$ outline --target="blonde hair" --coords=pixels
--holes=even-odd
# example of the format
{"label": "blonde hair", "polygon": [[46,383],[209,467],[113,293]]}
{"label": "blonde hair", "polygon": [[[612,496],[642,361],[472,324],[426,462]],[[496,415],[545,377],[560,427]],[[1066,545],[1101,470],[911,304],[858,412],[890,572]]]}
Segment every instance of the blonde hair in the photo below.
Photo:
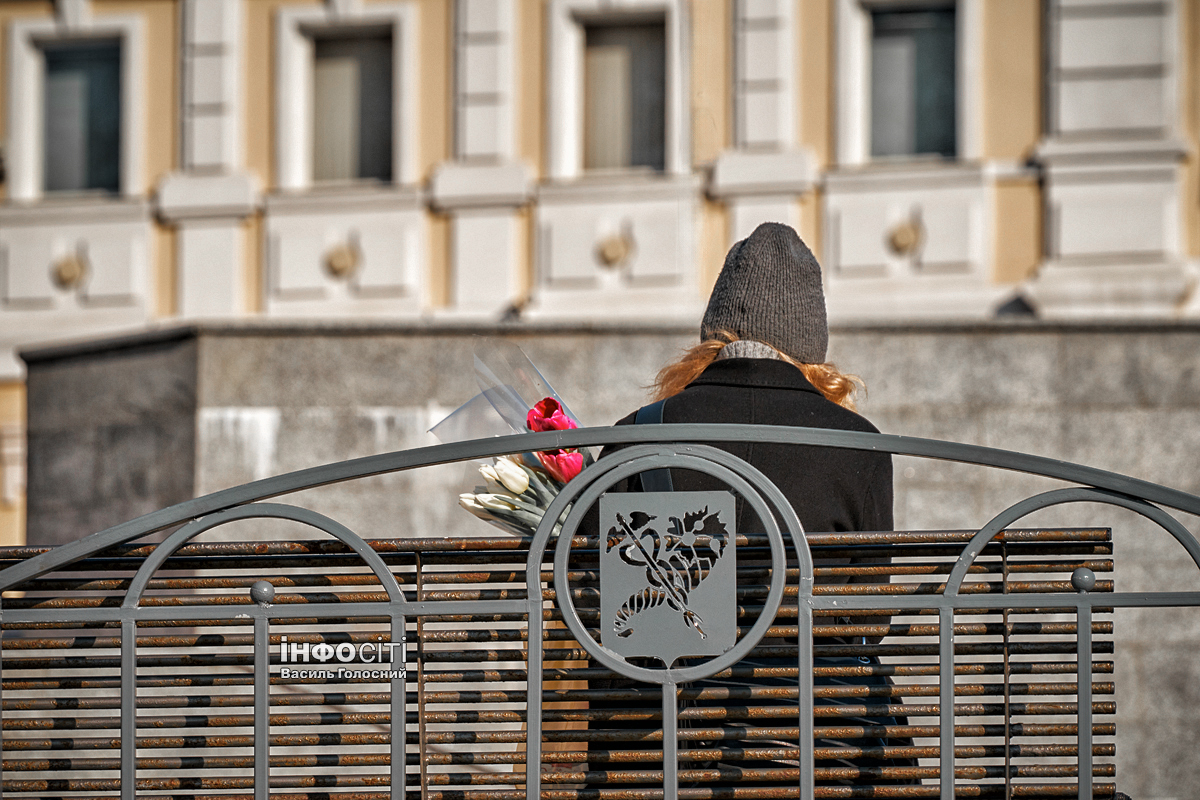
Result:
{"label": "blonde hair", "polygon": [[[662,400],[678,394],[698,377],[717,357],[726,345],[738,340],[736,335],[726,330],[717,331],[714,338],[706,340],[684,351],[680,358],[662,369],[651,386],[655,400]],[[833,363],[813,364],[802,363],[776,350],[780,359],[800,370],[803,375],[827,399],[852,411],[856,410],[854,395],[860,390],[865,391],[865,385],[860,377],[842,372]]]}

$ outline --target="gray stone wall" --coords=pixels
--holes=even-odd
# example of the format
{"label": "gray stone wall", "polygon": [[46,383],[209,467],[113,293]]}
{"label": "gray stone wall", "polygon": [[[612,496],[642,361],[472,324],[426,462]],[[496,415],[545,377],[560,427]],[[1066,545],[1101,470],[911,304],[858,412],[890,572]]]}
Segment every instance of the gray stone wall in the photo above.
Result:
{"label": "gray stone wall", "polygon": [[[478,329],[419,332],[373,331],[297,331],[283,336],[269,330],[246,332],[228,330],[200,337],[198,365],[196,492],[202,494],[271,475],[359,456],[438,444],[427,430],[477,392],[473,369],[473,348]],[[513,336],[587,424],[606,425],[646,401],[640,385],[687,340],[676,332],[610,333],[559,331]],[[457,507],[457,494],[480,482],[472,466],[454,465],[375,478],[306,492],[305,504],[340,521],[366,537],[406,536],[429,531],[443,536],[491,530]]]}
{"label": "gray stone wall", "polygon": [[196,339],[183,330],[77,347],[47,349],[26,355],[28,373],[27,542],[40,545],[57,545],[192,497],[193,486],[196,400]]}
{"label": "gray stone wall", "polygon": [[[865,378],[869,394],[861,409],[882,431],[1014,450],[1102,468],[1200,495],[1200,330],[1193,326],[1023,326],[961,329],[848,329],[832,339],[831,357]],[[1118,715],[1118,787],[1138,800],[1192,797],[1200,779],[1200,661],[1200,610],[1118,610],[1115,636]],[[1061,484],[1015,473],[922,459],[895,459],[897,528],[978,527],[1015,502]],[[1117,591],[1200,590],[1200,575],[1185,553],[1165,532],[1128,511],[1090,504],[1046,510],[1027,519],[1036,526],[1101,526],[1114,528]],[[1178,515],[1195,534],[1196,519]]]}
{"label": "gray stone wall", "polygon": [[[30,353],[30,543],[57,543],[187,497],[300,468],[361,456],[436,443],[426,430],[475,393],[471,354],[474,335],[498,330],[467,327],[283,327],[243,326],[194,328],[135,343]],[[859,409],[885,432],[979,444],[1075,461],[1200,494],[1200,325],[1099,326],[1022,323],[964,327],[877,327],[834,330],[830,358],[865,380],[868,392]],[[1200,612],[1122,611],[1117,616],[1118,786],[1137,800],[1187,797],[1200,782],[1200,761],[1193,755],[1200,741]],[[657,369],[693,340],[694,331],[675,328],[501,328],[521,346],[587,424],[607,425],[647,401],[645,389]],[[330,515],[365,537],[469,534],[488,530],[456,507],[455,495],[475,483],[469,466],[455,465],[317,489],[289,499]],[[896,523],[899,528],[975,528],[1014,502],[1057,485],[1044,479],[947,462],[896,459]],[[1200,588],[1200,578],[1180,547],[1130,512],[1089,505],[1038,512],[1028,525],[1111,525],[1116,539],[1118,590]]]}

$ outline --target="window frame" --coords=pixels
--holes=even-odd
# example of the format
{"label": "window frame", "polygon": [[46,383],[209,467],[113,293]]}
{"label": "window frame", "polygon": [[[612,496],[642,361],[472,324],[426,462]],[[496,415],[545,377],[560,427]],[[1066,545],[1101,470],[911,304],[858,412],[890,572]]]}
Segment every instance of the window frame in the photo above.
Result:
{"label": "window frame", "polygon": [[8,197],[11,201],[32,202],[48,198],[89,196],[96,190],[46,192],[44,185],[45,46],[114,39],[120,42],[121,98],[120,166],[117,197],[132,198],[144,195],[144,123],[146,112],[145,79],[145,36],[143,19],[132,14],[85,18],[67,26],[51,18],[19,19],[10,23],[7,43],[9,76],[8,95]]}
{"label": "window frame", "polygon": [[[666,145],[666,38],[665,21],[657,17],[643,19],[623,20],[613,23],[598,24],[587,19],[583,20],[585,49],[583,106],[584,110],[583,140],[584,172],[588,174],[610,174],[625,171],[647,171],[658,173],[665,171]],[[656,49],[661,49],[662,59],[661,136],[645,136],[646,141],[657,139],[655,146],[661,145],[662,167],[655,164],[635,163],[637,120],[643,117],[650,118],[645,106],[639,107],[636,101],[638,97],[639,74],[635,68],[638,62],[635,51],[647,51],[646,43],[632,44],[628,41],[615,45],[630,54],[628,80],[620,90],[628,93],[628,118],[623,126],[629,150],[626,155],[629,163],[600,166],[588,164],[589,139],[594,141],[593,135],[603,123],[598,123],[589,112],[593,98],[589,96],[589,88],[594,85],[591,65],[588,59],[592,46],[589,42],[593,37],[604,38],[600,31],[622,31],[634,38],[639,37],[638,29],[655,28]],[[598,47],[614,47],[610,44]]]}
{"label": "window frame", "polygon": [[[416,156],[417,128],[418,10],[413,2],[371,4],[342,14],[327,6],[284,7],[276,15],[275,156],[275,185],[280,190],[303,191],[321,187],[327,184],[314,182],[312,174],[312,102],[315,34],[338,36],[387,28],[391,29],[393,82],[392,177],[391,186],[415,185],[418,179]],[[379,182],[363,180],[354,184],[368,185]]]}
{"label": "window frame", "polygon": [[[691,174],[691,141],[688,102],[689,44],[686,39],[686,7],[683,0],[626,0],[617,7],[607,0],[550,0],[548,11],[548,44],[546,131],[548,154],[548,176],[554,180],[575,180],[590,174],[584,167],[584,67],[587,25],[624,20],[662,19],[665,31],[665,103],[664,170],[654,175],[679,177]],[[645,169],[633,168],[629,174],[645,175]],[[606,170],[600,173],[610,178],[615,172]]]}
{"label": "window frame", "polygon": [[927,155],[875,157],[871,156],[871,84],[872,12],[921,8],[955,8],[956,65],[956,161],[975,161],[982,157],[982,0],[837,0],[837,162],[839,166],[860,166],[873,163],[892,163],[909,160],[926,160],[940,157]]}
{"label": "window frame", "polygon": [[[70,156],[44,159],[43,168],[43,190],[45,194],[84,193],[99,190],[111,194],[117,193],[120,187],[121,137],[119,113],[121,104],[120,68],[120,40],[100,39],[84,43],[75,40],[65,43],[42,43],[45,68],[44,100],[42,133],[45,151],[58,153],[51,145],[73,149],[73,145],[82,145],[81,162],[72,166]],[[80,107],[72,108],[70,125],[62,125],[65,119],[56,119],[55,107],[75,89],[83,88],[83,95],[72,99],[81,101]],[[83,85],[65,89],[57,82],[68,75],[73,84],[74,78],[83,77]],[[114,90],[114,96],[96,97],[97,80]],[[61,185],[52,188],[52,177]],[[67,167],[56,175],[56,167]],[[102,165],[111,156],[112,163]]]}
{"label": "window frame", "polygon": [[[392,60],[395,50],[390,28],[380,28],[346,36],[317,35],[313,37],[314,54],[313,133],[312,171],[314,184],[372,181],[390,184],[394,173],[392,161],[394,145],[392,103],[394,96]],[[356,118],[345,128],[339,119],[334,139],[344,137],[342,156],[346,157],[346,175],[318,177],[322,158],[316,147],[324,126],[321,122],[322,101],[328,104],[333,96],[350,101]],[[353,91],[341,85],[334,90],[322,89],[320,81],[316,79],[331,62],[327,58],[342,64],[352,63],[355,76]],[[326,118],[336,120],[342,115],[325,105]],[[326,141],[332,155],[341,149],[337,142]],[[368,85],[373,78],[380,81],[368,95]],[[326,162],[325,171],[340,172]],[[370,114],[368,110],[374,104],[378,113]],[[371,124],[363,124],[367,116]],[[380,160],[372,162],[372,154]]]}

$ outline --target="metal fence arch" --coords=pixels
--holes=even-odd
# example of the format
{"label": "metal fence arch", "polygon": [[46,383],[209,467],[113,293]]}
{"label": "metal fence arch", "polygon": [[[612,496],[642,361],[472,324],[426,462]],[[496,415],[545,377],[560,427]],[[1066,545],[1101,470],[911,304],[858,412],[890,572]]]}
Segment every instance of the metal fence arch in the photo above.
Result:
{"label": "metal fence arch", "polygon": [[[533,689],[535,670],[543,662],[541,576],[555,523],[566,513],[562,535],[554,545],[554,580],[562,606],[571,543],[585,509],[618,480],[643,471],[668,467],[699,469],[722,479],[753,504],[771,542],[773,572],[781,573],[784,529],[800,567],[798,594],[798,641],[811,642],[815,612],[934,609],[938,617],[940,763],[937,792],[942,800],[955,798],[954,613],[963,609],[994,610],[1033,606],[1075,611],[1078,631],[1078,797],[1092,798],[1091,617],[1094,607],[1200,606],[1200,591],[1090,594],[1087,576],[1081,574],[1073,594],[1031,593],[1020,596],[961,593],[963,582],[976,559],[998,534],[1035,510],[1066,503],[1099,502],[1131,510],[1167,530],[1200,568],[1200,541],[1163,508],[1200,516],[1200,497],[1118,474],[1035,456],[977,446],[881,434],[748,425],[650,425],[605,429],[582,429],[495,438],[372,456],[308,469],[235,487],[172,506],[0,569],[0,590],[18,590],[49,573],[150,534],[180,526],[141,565],[117,608],[0,608],[0,623],[32,626],[84,621],[119,625],[121,632],[120,797],[136,797],[137,623],[143,613],[140,600],[155,571],[198,534],[229,522],[267,516],[308,525],[338,539],[363,559],[387,593],[387,602],[363,603],[360,612],[390,618],[393,641],[404,638],[407,620],[426,614],[476,614],[479,604],[467,599],[410,600],[381,556],[354,532],[330,518],[302,508],[266,501],[310,488],[372,476],[532,450],[617,445],[624,447],[589,466],[553,503],[529,546],[525,567],[526,597],[489,600],[489,613],[526,616],[528,623],[528,720],[540,719],[542,696]],[[1076,487],[1045,492],[1012,505],[979,528],[960,553],[939,593],[914,596],[834,596],[813,594],[813,557],[807,538],[788,500],[757,470],[714,445],[747,441],[859,449],[1006,469],[1074,483]],[[269,621],[292,617],[336,617],[346,611],[336,604],[306,604],[301,610],[272,603],[271,592],[260,592],[237,612],[254,618],[254,798],[269,798]],[[814,720],[811,646],[799,646],[799,752],[812,752]],[[406,798],[405,737],[392,735],[390,798]],[[784,590],[773,577],[767,609],[748,635],[762,637]],[[391,680],[391,721],[404,730],[405,683]],[[154,619],[204,619],[214,612],[185,607],[153,610]],[[809,800],[815,796],[812,759],[800,769],[799,798]],[[672,746],[666,742],[665,797],[678,793]],[[544,796],[538,768],[525,776],[524,794],[530,800]],[[668,719],[667,686],[673,687],[694,675],[682,669],[664,681],[664,717]],[[527,764],[541,764],[540,737],[526,739]],[[566,623],[582,644],[588,632],[564,609]]]}

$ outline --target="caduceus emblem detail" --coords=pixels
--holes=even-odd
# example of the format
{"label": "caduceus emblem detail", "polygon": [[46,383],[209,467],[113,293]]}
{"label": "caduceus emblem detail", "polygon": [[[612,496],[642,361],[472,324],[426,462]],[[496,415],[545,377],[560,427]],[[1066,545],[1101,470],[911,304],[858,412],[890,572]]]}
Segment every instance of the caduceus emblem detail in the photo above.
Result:
{"label": "caduceus emblem detail", "polygon": [[651,525],[659,516],[639,511],[631,511],[628,519],[621,513],[616,514],[617,525],[610,528],[607,534],[605,552],[616,550],[621,561],[631,566],[643,568],[646,586],[628,596],[616,612],[612,624],[618,637],[627,638],[633,635],[635,617],[645,611],[665,605],[680,614],[687,627],[694,629],[703,640],[708,638],[704,619],[689,604],[689,597],[709,575],[728,545],[728,533],[718,514],[706,506],[701,510],[676,516],[670,514],[664,532]]}

